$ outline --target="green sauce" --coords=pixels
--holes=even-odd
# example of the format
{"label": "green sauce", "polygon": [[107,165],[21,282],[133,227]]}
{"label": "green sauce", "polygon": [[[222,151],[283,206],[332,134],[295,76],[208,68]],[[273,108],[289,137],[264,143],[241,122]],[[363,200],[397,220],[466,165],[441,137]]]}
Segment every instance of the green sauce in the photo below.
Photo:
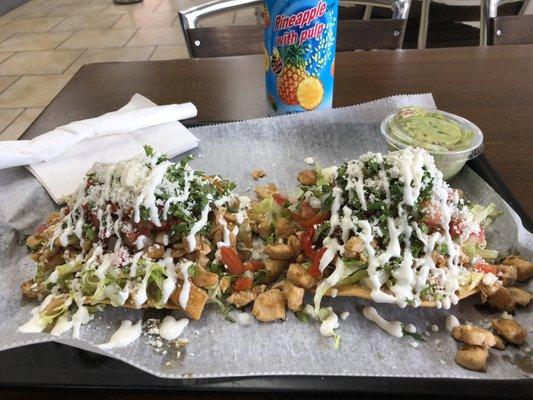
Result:
{"label": "green sauce", "polygon": [[458,151],[466,149],[471,146],[474,136],[474,132],[463,128],[458,122],[445,115],[438,112],[425,110],[421,108],[411,107],[402,110],[394,116],[389,125],[389,134],[405,144],[424,148],[430,151]]}

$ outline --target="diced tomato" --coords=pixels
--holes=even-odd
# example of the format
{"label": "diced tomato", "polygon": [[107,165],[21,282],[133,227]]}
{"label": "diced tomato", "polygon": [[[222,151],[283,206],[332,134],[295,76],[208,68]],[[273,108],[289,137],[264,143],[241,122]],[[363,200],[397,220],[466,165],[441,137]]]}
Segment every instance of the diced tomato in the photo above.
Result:
{"label": "diced tomato", "polygon": [[252,279],[251,279],[247,277],[241,277],[236,280],[234,287],[234,292],[238,292],[246,290],[251,289],[253,283]]}
{"label": "diced tomato", "polygon": [[277,203],[282,206],[286,206],[289,205],[289,201],[288,198],[283,195],[278,193],[274,193],[272,196],[272,197],[276,202]]}
{"label": "diced tomato", "polygon": [[259,261],[251,260],[250,260],[244,263],[244,265],[246,270],[253,271],[257,271],[263,269],[265,269],[265,264]]}
{"label": "diced tomato", "polygon": [[220,258],[223,264],[226,265],[229,271],[233,275],[241,275],[246,269],[244,265],[236,251],[229,247],[220,247]]}
{"label": "diced tomato", "polygon": [[484,229],[480,227],[480,229],[479,231],[475,233],[471,233],[468,239],[468,241],[475,243],[484,243],[485,241],[485,236]]}
{"label": "diced tomato", "polygon": [[313,239],[315,234],[315,228],[311,226],[311,227],[307,228],[300,238],[300,244],[304,252],[308,257],[312,259],[314,255],[314,251],[312,247],[313,243]]}
{"label": "diced tomato", "polygon": [[439,205],[433,202],[425,202],[422,207],[425,211],[425,215],[422,221],[427,225],[432,228],[437,228],[441,227],[442,220],[442,216]]}
{"label": "diced tomato", "polygon": [[42,223],[38,225],[35,230],[35,233],[40,234],[44,233],[44,232],[48,227],[49,225],[45,223]]}
{"label": "diced tomato", "polygon": [[316,277],[320,277],[322,273],[321,272],[319,268],[320,264],[320,261],[322,257],[327,250],[327,249],[328,248],[324,247],[316,252],[315,253],[313,259],[312,257],[312,262],[310,267],[308,271],[312,276]]}
{"label": "diced tomato", "polygon": [[456,238],[460,236],[461,236],[462,232],[463,222],[457,219],[452,219],[450,222],[450,233],[451,237],[455,239]]}
{"label": "diced tomato", "polygon": [[491,264],[489,264],[484,261],[480,261],[474,265],[474,269],[475,269],[480,272],[484,273],[488,273],[497,274],[498,271],[496,266]]}
{"label": "diced tomato", "polygon": [[302,216],[295,214],[293,214],[293,220],[299,224],[301,226],[305,228],[309,228],[321,223],[328,219],[330,217],[330,213],[328,212],[329,213],[320,214],[316,214],[314,217],[307,219],[302,218]]}
{"label": "diced tomato", "polygon": [[301,209],[300,216],[304,219],[308,219],[312,218],[316,216],[318,212],[318,210],[310,206],[310,203],[307,201],[302,201],[301,204]]}

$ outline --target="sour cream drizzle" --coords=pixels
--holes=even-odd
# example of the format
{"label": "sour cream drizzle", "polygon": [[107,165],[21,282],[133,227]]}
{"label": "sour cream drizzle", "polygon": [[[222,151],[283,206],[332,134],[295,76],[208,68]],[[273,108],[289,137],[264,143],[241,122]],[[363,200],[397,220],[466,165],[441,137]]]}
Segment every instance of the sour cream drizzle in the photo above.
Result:
{"label": "sour cream drizzle", "polygon": [[142,320],[138,320],[135,324],[128,320],[123,320],[121,324],[117,331],[113,334],[108,342],[103,344],[98,345],[99,348],[104,349],[110,349],[127,346],[131,344],[137,340],[141,336],[142,332]]}
{"label": "sour cream drizzle", "polygon": [[[448,203],[449,188],[428,153],[421,149],[406,148],[386,155],[367,153],[357,160],[347,162],[344,176],[346,183],[345,187],[335,186],[332,190],[333,200],[331,206],[330,229],[328,235],[323,242],[323,246],[327,248],[320,261],[319,268],[322,272],[336,257],[338,261],[344,254],[344,244],[353,234],[363,240],[367,261],[367,277],[364,281],[370,290],[372,299],[377,302],[394,303],[404,308],[408,303],[417,306],[420,302],[420,296],[430,279],[437,280],[445,287],[438,305],[448,308],[459,300],[455,293],[459,288],[459,245],[452,240],[449,230],[452,212],[451,207]],[[370,194],[369,187],[384,191],[386,203],[394,207],[391,201],[390,181],[393,177],[403,185],[403,195],[396,209],[397,218],[387,217],[388,242],[385,250],[381,250],[375,246],[375,237],[383,235],[380,228],[366,219],[358,219],[350,207],[342,206],[343,202],[356,198],[361,210],[366,211]],[[431,175],[433,186],[431,196],[441,216],[440,225],[443,227],[431,235],[424,234],[416,222],[408,223],[410,208],[415,206],[426,183],[424,178],[426,170]],[[345,276],[336,261],[335,271],[328,279],[327,283],[319,283],[315,297],[315,310],[318,310],[321,294]],[[447,269],[436,268],[432,255],[437,244],[445,244],[448,250]],[[383,267],[394,258],[401,259],[398,267],[390,272],[395,282],[386,293],[382,288],[389,278]],[[365,179],[363,171],[365,161],[371,161],[378,164],[377,175],[380,179]],[[424,253],[419,257],[414,257],[410,246],[413,235],[424,243]],[[342,244],[336,234],[340,227]],[[334,183],[337,177],[336,172],[333,178]]]}

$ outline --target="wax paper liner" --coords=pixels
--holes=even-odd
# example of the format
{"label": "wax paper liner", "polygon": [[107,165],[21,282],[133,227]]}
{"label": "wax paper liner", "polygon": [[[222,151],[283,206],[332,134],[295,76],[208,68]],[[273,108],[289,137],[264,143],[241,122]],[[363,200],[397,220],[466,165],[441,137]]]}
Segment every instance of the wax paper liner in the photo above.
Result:
{"label": "wax paper liner", "polygon": [[[21,283],[32,276],[35,266],[24,245],[25,238],[54,208],[54,203],[31,174],[21,167],[0,171],[0,316],[0,350],[52,340],[117,358],[159,377],[174,378],[196,378],[271,375],[304,375],[436,377],[485,379],[523,379],[532,377],[514,365],[513,360],[530,356],[523,350],[509,346],[505,352],[491,351],[487,374],[463,370],[454,363],[457,346],[444,327],[446,315],[451,313],[464,322],[487,324],[494,315],[481,312],[474,305],[479,299],[470,299],[449,310],[400,308],[379,303],[376,308],[386,318],[414,324],[427,341],[418,343],[413,337],[394,338],[360,315],[362,307],[369,302],[353,298],[328,299],[324,303],[340,313],[347,310],[350,314],[337,331],[341,337],[340,347],[336,350],[333,339],[320,336],[317,323],[299,321],[291,312],[285,322],[263,324],[254,320],[250,326],[241,326],[225,320],[214,305],[207,306],[201,321],[192,321],[183,334],[190,342],[178,357],[175,347],[165,343],[159,348],[148,343],[149,337],[143,336],[133,345],[112,350],[101,350],[94,346],[107,341],[123,319],[161,317],[167,313],[163,310],[129,310],[108,308],[82,329],[81,340],[74,340],[67,334],[57,338],[44,334],[22,334],[15,329],[30,318],[30,309],[36,305],[22,298],[19,288]],[[396,96],[352,107],[216,125],[193,129],[200,140],[200,147],[194,151],[193,167],[237,181],[239,193],[251,194],[251,170],[264,169],[268,175],[260,183],[275,182],[284,192],[295,189],[297,171],[306,167],[302,160],[309,155],[325,166],[356,158],[366,151],[387,151],[379,131],[379,124],[386,115],[402,107],[414,105],[436,107],[430,94]],[[450,184],[464,190],[468,199],[479,204],[495,203],[503,213],[490,227],[487,233],[488,246],[504,253],[520,251],[525,257],[533,257],[533,235],[523,228],[518,217],[489,186],[472,171],[466,168]],[[521,311],[515,316],[530,333],[533,326],[531,312]],[[433,324],[440,328],[437,333],[429,328]],[[56,173],[68,174],[68,170]]]}

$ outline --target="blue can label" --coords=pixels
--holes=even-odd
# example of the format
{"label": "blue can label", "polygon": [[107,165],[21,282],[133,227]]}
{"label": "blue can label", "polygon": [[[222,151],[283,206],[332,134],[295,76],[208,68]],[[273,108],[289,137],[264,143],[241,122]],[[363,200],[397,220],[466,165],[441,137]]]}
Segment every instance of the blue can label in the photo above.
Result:
{"label": "blue can label", "polygon": [[334,69],[338,0],[317,0],[264,0],[263,17],[265,25],[265,63],[267,99],[272,111],[276,113],[291,113],[323,108],[331,108],[333,93]]}

